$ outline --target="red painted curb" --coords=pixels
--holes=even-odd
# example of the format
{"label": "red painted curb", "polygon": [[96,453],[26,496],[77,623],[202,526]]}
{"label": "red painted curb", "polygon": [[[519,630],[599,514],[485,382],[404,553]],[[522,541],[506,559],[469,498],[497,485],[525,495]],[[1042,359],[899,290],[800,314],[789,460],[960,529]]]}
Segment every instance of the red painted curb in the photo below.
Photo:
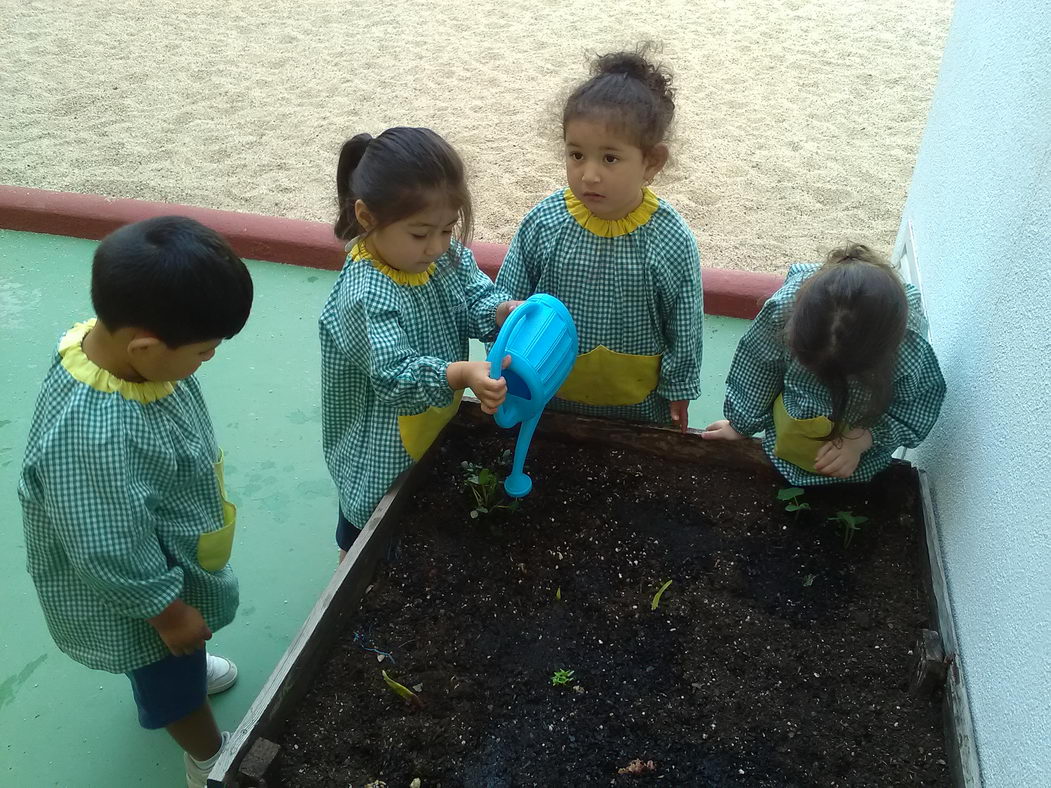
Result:
{"label": "red painted curb", "polygon": [[[344,260],[344,244],[333,236],[331,226],[323,223],[173,204],[0,185],[0,228],[98,240],[125,224],[156,216],[177,214],[193,218],[221,233],[241,257],[338,271]],[[754,318],[762,305],[782,284],[784,278],[769,274],[708,268],[703,270],[705,313],[748,319]],[[471,245],[480,268],[494,280],[507,250],[506,245],[476,241]]]}

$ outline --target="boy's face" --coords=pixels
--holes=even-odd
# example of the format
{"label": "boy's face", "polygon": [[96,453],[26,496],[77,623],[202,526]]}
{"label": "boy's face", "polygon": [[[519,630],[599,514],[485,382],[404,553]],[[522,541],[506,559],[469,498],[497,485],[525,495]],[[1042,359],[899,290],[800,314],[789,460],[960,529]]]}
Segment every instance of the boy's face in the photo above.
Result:
{"label": "boy's face", "polygon": [[203,363],[211,359],[222,340],[210,340],[172,348],[159,339],[152,337],[143,337],[133,340],[129,347],[130,360],[136,372],[145,380],[156,382],[176,381],[184,379],[194,374]]}

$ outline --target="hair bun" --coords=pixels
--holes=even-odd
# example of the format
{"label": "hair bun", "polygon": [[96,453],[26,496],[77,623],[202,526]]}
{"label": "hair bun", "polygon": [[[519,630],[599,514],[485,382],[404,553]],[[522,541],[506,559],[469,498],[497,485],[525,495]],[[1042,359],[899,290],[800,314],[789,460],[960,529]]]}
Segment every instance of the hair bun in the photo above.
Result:
{"label": "hair bun", "polygon": [[639,53],[631,52],[617,52],[601,56],[596,60],[595,67],[596,74],[622,74],[637,79],[645,81],[652,67],[650,63]]}
{"label": "hair bun", "polygon": [[657,48],[651,43],[641,44],[635,51],[625,51],[606,54],[598,57],[593,64],[593,71],[596,76],[609,75],[621,75],[640,81],[662,101],[673,99],[674,94],[671,87],[672,78],[668,70],[662,65],[653,63],[647,56]]}

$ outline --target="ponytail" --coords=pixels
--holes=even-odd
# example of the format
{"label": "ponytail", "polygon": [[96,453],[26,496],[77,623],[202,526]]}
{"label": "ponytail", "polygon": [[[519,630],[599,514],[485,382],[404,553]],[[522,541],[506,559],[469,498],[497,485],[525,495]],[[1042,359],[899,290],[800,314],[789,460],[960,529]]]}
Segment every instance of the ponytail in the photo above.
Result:
{"label": "ponytail", "polygon": [[334,232],[338,238],[348,241],[360,235],[363,230],[356,217],[355,204],[358,198],[353,189],[353,175],[373,138],[369,133],[361,133],[344,142],[340,152],[336,178],[337,199],[339,212],[335,224]]}
{"label": "ponytail", "polygon": [[[469,241],[472,227],[472,208],[462,160],[449,143],[429,128],[394,127],[374,138],[365,132],[346,141],[341,148],[336,177],[338,215],[334,227],[335,236],[349,241],[412,215],[438,200],[453,207],[459,214],[458,238],[465,247]],[[367,228],[362,227],[356,216],[355,205],[360,200],[367,208],[376,225]]]}

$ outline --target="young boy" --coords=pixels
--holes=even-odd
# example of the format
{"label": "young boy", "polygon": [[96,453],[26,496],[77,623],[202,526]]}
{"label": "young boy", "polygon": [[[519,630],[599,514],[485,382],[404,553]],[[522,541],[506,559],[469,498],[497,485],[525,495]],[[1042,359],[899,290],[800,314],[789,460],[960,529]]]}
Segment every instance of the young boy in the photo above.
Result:
{"label": "young boy", "polygon": [[61,340],[37,402],[20,484],[28,563],[51,634],[61,650],[90,668],[128,674],[143,728],[165,728],[185,752],[187,785],[202,787],[223,743],[205,695],[228,689],[236,678],[236,666],[224,658],[205,655],[204,642],[233,619],[238,603],[238,584],[228,564],[236,511],[225,499],[220,453],[195,373],[223,341],[242,330],[250,311],[254,289],[247,268],[217,233],[186,217],[160,217],[125,226],[101,241],[93,259],[91,293],[97,319],[76,325]]}

